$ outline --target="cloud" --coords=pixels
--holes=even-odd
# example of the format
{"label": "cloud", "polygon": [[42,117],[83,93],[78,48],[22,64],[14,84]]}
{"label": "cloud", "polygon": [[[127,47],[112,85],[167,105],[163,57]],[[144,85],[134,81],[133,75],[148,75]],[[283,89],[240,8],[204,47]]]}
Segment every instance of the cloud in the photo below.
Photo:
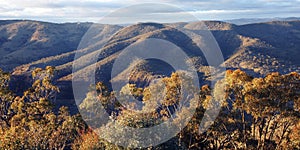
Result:
{"label": "cloud", "polygon": [[[213,19],[224,20],[232,18],[244,18],[283,17],[289,17],[294,16],[299,17],[300,7],[300,0],[251,0],[253,1],[245,0],[187,0],[183,1],[179,0],[166,0],[154,1],[146,0],[142,1],[138,0],[58,0],[54,1],[46,0],[13,0],[15,1],[7,0],[0,0],[0,19],[29,19],[56,22],[64,22],[69,21],[73,22],[80,21],[92,21],[97,22],[100,18],[124,7],[145,2],[154,2],[168,4],[175,7],[167,7],[156,5],[146,5],[124,12],[123,17],[135,18],[131,16],[137,16],[136,19],[141,18],[140,15],[150,19],[153,17],[169,20],[177,20],[184,19],[182,15],[183,14],[188,12],[196,16],[201,19]],[[117,18],[116,14],[123,16],[122,13],[115,13],[115,18]],[[176,9],[177,6],[180,9]]]}

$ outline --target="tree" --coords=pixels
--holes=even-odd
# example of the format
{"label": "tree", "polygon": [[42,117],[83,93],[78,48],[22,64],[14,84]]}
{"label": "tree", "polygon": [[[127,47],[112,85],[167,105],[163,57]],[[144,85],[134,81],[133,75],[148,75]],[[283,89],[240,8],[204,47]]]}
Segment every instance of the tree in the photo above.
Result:
{"label": "tree", "polygon": [[296,107],[299,102],[299,97],[300,85],[299,81],[300,77],[298,73],[292,73],[285,75],[281,75],[278,73],[272,73],[263,78],[255,78],[250,82],[244,85],[243,93],[246,105],[245,109],[252,117],[252,123],[253,123],[251,132],[254,139],[258,139],[258,148],[270,147],[271,146],[277,149],[280,148],[285,148],[286,144],[284,143],[289,141],[289,137],[291,128],[299,121],[299,111]]}
{"label": "tree", "polygon": [[[203,86],[200,91],[200,104],[192,120],[183,132],[185,136],[184,142],[191,148],[205,147],[211,149],[291,149],[296,147],[299,142],[297,129],[299,125],[299,100],[300,82],[299,74],[294,72],[286,75],[281,75],[278,73],[272,73],[263,78],[254,78],[248,75],[244,72],[240,70],[230,71],[226,71],[226,78],[220,81],[216,84],[215,89],[211,89],[207,86]],[[208,103],[217,97],[220,99],[224,98],[226,100],[221,105],[221,110],[213,125],[208,130],[202,134],[197,133],[198,127],[204,112],[209,107]],[[215,94],[223,90],[225,95]]]}
{"label": "tree", "polygon": [[[278,73],[272,73],[263,78],[254,78],[239,70],[234,71],[227,71],[225,79],[220,84],[225,84],[226,100],[227,103],[220,113],[223,121],[217,119],[215,123],[220,125],[214,126],[221,129],[221,135],[226,131],[230,131],[227,135],[230,142],[233,140],[238,143],[234,144],[240,148],[244,148],[244,149],[252,147],[265,149],[266,148],[285,148],[286,143],[289,143],[289,136],[292,128],[299,119],[299,109],[297,109],[299,102],[299,90],[300,92],[299,74],[295,73],[291,73],[286,75],[281,75]],[[237,130],[227,130],[231,128]],[[222,122],[222,127],[219,123]]]}
{"label": "tree", "polygon": [[0,68],[0,120],[1,130],[3,130],[9,127],[10,125],[9,119],[10,120],[12,116],[12,115],[10,112],[10,106],[12,103],[15,97],[15,96],[11,90],[9,90],[9,87],[10,75],[11,74],[3,72]]}
{"label": "tree", "polygon": [[[54,75],[54,67],[46,67],[45,70],[38,68],[32,72],[33,82],[32,87],[25,91],[23,95],[15,97],[8,105],[9,109],[8,113],[9,115],[7,127],[1,131],[0,146],[1,149],[63,149],[71,146],[71,143],[75,140],[79,130],[83,130],[84,126],[82,120],[77,116],[72,116],[68,113],[68,109],[65,107],[60,108],[58,115],[54,113],[52,109],[53,103],[52,103],[55,99],[56,93],[60,90],[56,86],[52,84],[52,78]],[[3,112],[7,109],[0,109]]]}
{"label": "tree", "polygon": [[[231,71],[227,70],[225,79],[218,81],[213,90],[207,85],[203,86],[199,92],[197,101],[198,103],[196,111],[189,123],[179,134],[168,142],[157,147],[151,147],[154,149],[159,149],[165,147],[171,148],[196,149],[204,148],[209,149],[291,149],[299,147],[299,139],[298,132],[299,128],[300,84],[300,79],[299,74],[294,72],[286,75],[281,75],[278,73],[272,73],[263,78],[255,78],[240,70]],[[128,98],[130,94],[139,99],[142,99],[143,107],[141,111],[135,112],[122,106],[114,121],[127,126],[138,128],[150,127],[158,124],[171,117],[175,116],[174,121],[185,119],[189,110],[181,106],[184,103],[189,103],[193,98],[182,94],[183,89],[195,90],[191,83],[182,81],[182,76],[178,77],[180,73],[173,73],[170,77],[166,77],[159,82],[143,89],[135,87],[135,85],[128,85],[121,90],[123,98]],[[210,105],[221,105],[219,115],[208,130],[201,134],[199,132],[200,123],[207,109],[214,108]],[[123,129],[116,128],[114,132],[102,133],[107,137],[117,140],[126,140],[126,138],[122,137]],[[108,99],[115,99],[109,94],[103,94],[106,88],[101,88],[99,96],[104,103]],[[133,145],[138,143],[138,141],[133,141]],[[134,133],[137,135],[143,134],[141,133]],[[210,103],[215,100],[217,103]],[[194,103],[189,105],[195,106]],[[111,133],[119,133],[113,135]]]}

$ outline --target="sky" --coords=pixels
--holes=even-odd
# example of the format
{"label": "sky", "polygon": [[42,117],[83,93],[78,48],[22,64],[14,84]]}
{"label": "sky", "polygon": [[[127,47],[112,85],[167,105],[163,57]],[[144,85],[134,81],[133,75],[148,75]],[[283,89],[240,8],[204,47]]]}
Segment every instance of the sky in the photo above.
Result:
{"label": "sky", "polygon": [[44,21],[61,23],[64,22],[81,22],[128,23],[141,20],[163,22],[194,21],[195,19],[200,20],[224,20],[244,18],[259,18],[292,17],[300,17],[300,0],[162,0],[158,1],[152,0],[99,0],[0,0],[0,19],[24,19]]}

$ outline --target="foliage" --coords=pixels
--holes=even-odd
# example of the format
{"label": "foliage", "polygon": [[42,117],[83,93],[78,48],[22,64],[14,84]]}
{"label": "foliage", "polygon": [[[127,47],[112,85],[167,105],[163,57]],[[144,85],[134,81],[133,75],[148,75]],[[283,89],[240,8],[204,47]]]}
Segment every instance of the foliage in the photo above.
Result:
{"label": "foliage", "polygon": [[[294,147],[293,144],[299,140],[296,135],[293,136],[297,141],[290,141],[291,131],[299,120],[299,104],[300,78],[299,74],[294,72],[286,75],[281,75],[278,73],[272,73],[263,78],[254,78],[248,75],[244,72],[240,70],[232,71],[228,70],[226,74],[226,78],[218,83],[217,87],[222,85],[226,88],[215,88],[214,94],[219,92],[216,90],[224,90],[226,94],[223,96],[226,100],[222,105],[221,111],[213,126],[199,137],[206,146],[212,149],[269,149],[288,149]],[[206,93],[199,97],[205,97],[202,110],[206,108],[205,104],[205,99],[215,97],[220,97],[220,95],[210,95],[207,93],[203,92],[203,87],[200,93]]]}
{"label": "foliage", "polygon": [[86,133],[81,133],[74,142],[73,146],[72,144],[72,149],[77,150],[93,150],[102,149],[113,150],[117,150],[122,149],[121,147],[114,145],[106,141],[101,139],[97,134],[91,131],[87,131]]}
{"label": "foliage", "polygon": [[[193,93],[197,90],[192,84],[189,78],[180,72],[174,73],[169,77],[165,77],[145,88],[138,88],[133,84],[129,84],[123,87],[121,91],[110,91],[101,81],[92,87],[80,106],[81,112],[88,116],[85,120],[92,126],[88,129],[80,115],[70,115],[67,107],[61,107],[57,113],[53,112],[53,105],[56,99],[56,95],[59,90],[52,81],[55,71],[54,67],[47,67],[43,70],[39,68],[32,72],[33,82],[32,87],[25,91],[22,95],[18,96],[9,89],[10,74],[0,71],[0,149],[119,149],[125,149],[119,146],[112,144],[99,137],[106,137],[123,142],[127,140],[122,133],[127,131],[121,128],[117,128],[113,131],[94,133],[92,129],[106,129],[103,125],[98,125],[92,121],[110,117],[102,123],[108,124],[117,122],[122,125],[137,128],[145,128],[157,125],[168,119],[172,118],[181,127],[179,120],[189,120],[188,124],[177,136],[162,144],[148,149],[272,149],[299,149],[300,136],[300,75],[295,72],[284,75],[277,73],[271,73],[263,78],[255,78],[240,70],[226,71],[226,78],[217,82],[214,89],[207,85],[201,87],[196,95],[182,95],[183,90],[187,89]],[[214,105],[220,105],[221,109],[218,116],[211,127],[202,134],[200,125],[206,110],[210,109]],[[134,98],[142,103],[138,106],[134,103],[120,103],[116,98],[117,93],[124,100]],[[185,118],[190,110],[182,105],[197,108],[192,118]],[[101,106],[109,116],[103,116],[104,112],[99,112]],[[130,145],[135,146],[140,141],[131,141]],[[145,133],[133,133],[137,136]]]}
{"label": "foliage", "polygon": [[[5,122],[6,126],[2,126],[0,142],[0,147],[4,149],[63,149],[69,147],[77,135],[77,133],[83,126],[82,122],[78,116],[71,116],[66,107],[61,107],[57,115],[52,110],[52,103],[55,99],[55,94],[59,91],[57,87],[53,85],[51,80],[54,73],[54,67],[46,67],[45,70],[38,68],[32,72],[33,82],[32,87],[25,91],[22,96],[15,96],[10,90],[8,93],[8,84],[1,86],[2,90],[6,90],[7,95],[9,95],[9,99],[3,99],[7,101],[6,108],[0,110],[6,116],[6,120],[2,120],[1,123]],[[8,81],[8,76],[2,73],[1,80]],[[1,102],[4,102],[1,98]]]}

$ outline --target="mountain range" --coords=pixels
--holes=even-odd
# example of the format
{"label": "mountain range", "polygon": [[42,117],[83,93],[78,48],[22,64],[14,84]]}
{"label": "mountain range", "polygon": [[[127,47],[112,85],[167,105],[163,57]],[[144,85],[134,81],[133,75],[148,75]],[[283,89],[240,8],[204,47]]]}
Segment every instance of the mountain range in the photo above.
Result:
{"label": "mountain range", "polygon": [[238,25],[252,24],[255,23],[267,22],[276,21],[295,21],[300,19],[299,17],[288,17],[284,18],[277,17],[273,18],[242,18],[236,19],[224,20],[225,22],[232,23]]}
{"label": "mountain range", "polygon": [[[0,23],[0,68],[6,71],[12,72],[14,81],[13,82],[15,89],[21,89],[27,86],[19,84],[22,80],[28,79],[31,70],[37,67],[56,66],[57,72],[55,77],[59,86],[67,92],[62,92],[60,99],[72,99],[72,93],[70,84],[72,79],[72,66],[74,59],[76,53],[88,57],[100,52],[97,63],[87,65],[77,70],[74,74],[80,74],[84,78],[91,70],[92,65],[96,65],[97,80],[109,83],[111,79],[110,74],[113,62],[117,59],[121,51],[128,46],[137,41],[152,38],[164,39],[173,43],[177,46],[183,49],[186,54],[190,57],[203,80],[208,80],[211,76],[205,59],[196,44],[192,36],[187,36],[178,30],[185,30],[194,34],[201,34],[201,24],[205,24],[215,38],[223,54],[225,62],[219,65],[228,69],[241,69],[255,76],[263,76],[271,72],[279,72],[283,74],[294,71],[299,73],[300,67],[300,21],[295,20],[291,21],[276,21],[239,25],[218,21],[213,21],[182,23],[163,24],[153,23],[141,23],[128,26],[109,25],[97,24],[97,30],[91,38],[94,39],[96,44],[81,48],[77,48],[82,38],[94,24],[90,23],[64,23],[60,24],[45,22],[22,20],[2,20]],[[161,61],[155,60],[146,60],[141,63],[131,71],[132,76],[130,82],[137,83],[143,86],[147,84],[153,79],[159,76],[165,76],[174,71],[171,67]],[[122,75],[116,76],[115,80],[123,80]],[[63,100],[62,104],[69,103],[69,102]]]}

